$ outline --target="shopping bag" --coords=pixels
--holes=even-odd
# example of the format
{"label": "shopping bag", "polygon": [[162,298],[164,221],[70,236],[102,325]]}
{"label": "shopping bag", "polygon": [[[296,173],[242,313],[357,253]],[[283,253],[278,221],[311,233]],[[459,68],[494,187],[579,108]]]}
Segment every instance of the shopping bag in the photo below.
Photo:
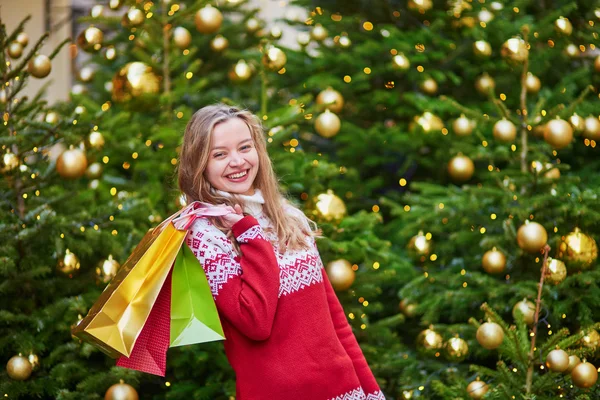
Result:
{"label": "shopping bag", "polygon": [[170,342],[171,347],[200,343],[225,339],[216,306],[214,302],[209,284],[202,267],[192,251],[184,244],[177,256],[173,269],[172,276]]}

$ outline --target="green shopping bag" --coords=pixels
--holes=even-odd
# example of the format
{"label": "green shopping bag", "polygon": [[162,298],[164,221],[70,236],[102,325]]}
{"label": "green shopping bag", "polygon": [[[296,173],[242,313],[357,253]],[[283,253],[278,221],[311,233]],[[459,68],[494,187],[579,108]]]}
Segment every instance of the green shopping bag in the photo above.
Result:
{"label": "green shopping bag", "polygon": [[177,256],[172,273],[170,347],[220,340],[224,340],[225,338],[211,290],[202,267],[191,250],[184,243]]}

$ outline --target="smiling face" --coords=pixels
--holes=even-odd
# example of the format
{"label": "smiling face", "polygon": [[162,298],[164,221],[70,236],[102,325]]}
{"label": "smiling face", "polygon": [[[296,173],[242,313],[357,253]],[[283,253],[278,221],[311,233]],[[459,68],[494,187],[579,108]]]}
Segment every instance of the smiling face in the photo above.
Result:
{"label": "smiling face", "polygon": [[213,130],[211,138],[211,146],[207,165],[205,171],[205,177],[215,189],[235,194],[254,195],[254,182],[258,172],[259,160],[254,141],[249,128],[244,121],[239,118],[232,118],[216,125]]}

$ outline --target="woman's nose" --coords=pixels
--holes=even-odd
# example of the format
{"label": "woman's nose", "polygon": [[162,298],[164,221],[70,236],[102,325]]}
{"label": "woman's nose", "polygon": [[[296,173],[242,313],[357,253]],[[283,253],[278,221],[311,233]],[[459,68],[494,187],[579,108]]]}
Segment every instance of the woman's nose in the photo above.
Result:
{"label": "woman's nose", "polygon": [[232,153],[231,156],[230,161],[230,165],[235,166],[243,164],[243,159],[239,153]]}

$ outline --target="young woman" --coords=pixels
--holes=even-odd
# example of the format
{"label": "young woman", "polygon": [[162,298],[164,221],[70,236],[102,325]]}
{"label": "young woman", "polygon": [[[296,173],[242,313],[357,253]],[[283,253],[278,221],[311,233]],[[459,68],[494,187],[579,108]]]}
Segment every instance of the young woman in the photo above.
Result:
{"label": "young woman", "polygon": [[289,204],[281,194],[267,151],[260,120],[249,112],[225,105],[218,104],[205,107],[196,112],[187,125],[181,150],[178,177],[180,188],[188,200],[234,207],[235,211],[223,217],[197,220],[189,231],[186,241],[204,268],[220,315],[226,339],[224,343],[226,354],[236,374],[236,396],[238,400],[334,400],[385,399],[359,347],[325,272],[308,220],[301,211]]}

